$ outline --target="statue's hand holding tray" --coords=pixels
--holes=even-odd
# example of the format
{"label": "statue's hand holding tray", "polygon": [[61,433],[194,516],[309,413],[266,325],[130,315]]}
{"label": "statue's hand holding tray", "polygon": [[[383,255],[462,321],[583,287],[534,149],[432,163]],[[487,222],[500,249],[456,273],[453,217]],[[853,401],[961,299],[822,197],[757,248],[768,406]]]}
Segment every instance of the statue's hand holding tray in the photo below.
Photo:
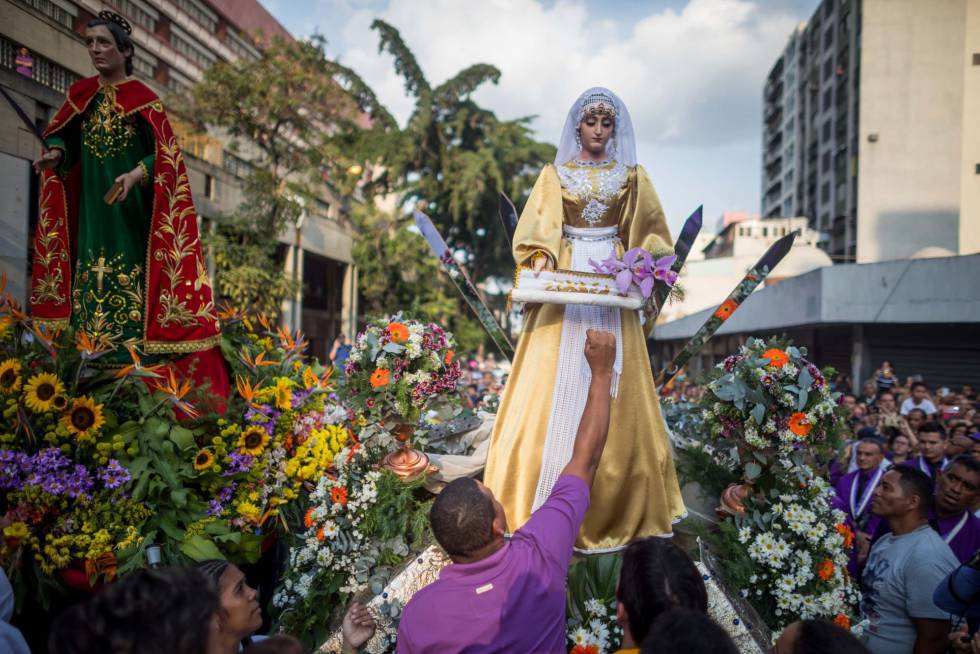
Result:
{"label": "statue's hand holding tray", "polygon": [[624,293],[617,287],[614,275],[566,270],[542,271],[536,274],[531,267],[520,266],[515,276],[515,284],[511,294],[511,302],[524,304],[535,303],[566,304],[580,304],[621,308],[629,310],[639,310],[644,304],[644,299],[638,287],[632,286]]}
{"label": "statue's hand holding tray", "polygon": [[115,181],[104,196],[104,202],[110,205],[115,203],[123,193],[125,189],[124,184],[120,181]]}

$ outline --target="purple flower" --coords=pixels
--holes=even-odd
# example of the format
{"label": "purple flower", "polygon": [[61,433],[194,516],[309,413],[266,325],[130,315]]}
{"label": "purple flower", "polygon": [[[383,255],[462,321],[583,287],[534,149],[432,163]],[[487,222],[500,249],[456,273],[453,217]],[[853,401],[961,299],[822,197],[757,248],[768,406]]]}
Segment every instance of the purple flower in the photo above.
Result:
{"label": "purple flower", "polygon": [[28,456],[21,452],[5,450],[0,450],[0,490],[9,491],[21,490],[25,482],[26,473],[30,470],[30,462]]}
{"label": "purple flower", "polygon": [[207,517],[219,517],[224,510],[223,504],[217,499],[209,500],[209,507],[207,511]]}
{"label": "purple flower", "polygon": [[251,469],[253,462],[253,457],[249,454],[245,453],[240,450],[234,450],[228,457],[228,465],[221,476],[229,476],[241,473],[246,473]]}
{"label": "purple flower", "polygon": [[616,285],[620,293],[625,294],[634,283],[639,289],[644,299],[648,299],[652,294],[656,282],[660,281],[671,287],[676,281],[677,273],[670,269],[676,260],[676,255],[668,255],[654,261],[650,253],[641,247],[634,247],[627,251],[621,261],[613,254],[601,262],[590,259],[589,263],[596,272],[614,276]]}
{"label": "purple flower", "polygon": [[131,480],[131,476],[127,470],[119,464],[117,460],[110,458],[105,468],[99,472],[99,478],[108,490],[117,488]]}

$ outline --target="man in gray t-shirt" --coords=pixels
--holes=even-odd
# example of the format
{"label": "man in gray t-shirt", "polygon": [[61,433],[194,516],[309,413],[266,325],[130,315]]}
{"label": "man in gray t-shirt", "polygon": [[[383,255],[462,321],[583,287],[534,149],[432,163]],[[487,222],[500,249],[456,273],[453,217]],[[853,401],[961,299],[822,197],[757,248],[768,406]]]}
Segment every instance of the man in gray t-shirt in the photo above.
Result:
{"label": "man in gray t-shirt", "polygon": [[884,475],[873,496],[871,512],[889,521],[891,533],[880,538],[871,549],[862,578],[862,611],[870,623],[866,631],[868,648],[875,654],[920,654],[945,652],[948,646],[949,614],[936,607],[932,598],[936,586],[960,563],[947,544],[928,524],[927,516],[932,502],[932,480],[916,468],[896,465]]}

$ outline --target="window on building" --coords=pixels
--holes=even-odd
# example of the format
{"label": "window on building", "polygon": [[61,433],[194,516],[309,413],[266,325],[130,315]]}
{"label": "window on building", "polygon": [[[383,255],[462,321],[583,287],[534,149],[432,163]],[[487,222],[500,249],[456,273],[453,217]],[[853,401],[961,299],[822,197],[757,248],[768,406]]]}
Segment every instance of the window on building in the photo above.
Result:
{"label": "window on building", "polygon": [[980,53],[973,53],[972,58],[972,64],[975,66],[980,66]]}
{"label": "window on building", "polygon": [[762,230],[762,235],[763,237],[767,237],[768,235],[768,229],[767,227],[763,227]]}
{"label": "window on building", "polygon": [[196,45],[193,38],[175,25],[171,25],[171,42],[175,50],[183,55],[201,68],[208,68],[216,62],[216,57],[209,52]]}
{"label": "window on building", "polygon": [[170,67],[168,70],[167,89],[175,93],[184,93],[193,86],[193,81]]}
{"label": "window on building", "polygon": [[253,167],[250,163],[239,157],[229,152],[225,151],[223,165],[226,170],[237,177],[244,178],[250,175]]}
{"label": "window on building", "polygon": [[[46,0],[19,0],[24,4],[38,11],[52,19],[64,27],[70,30],[74,28],[74,20],[77,15],[77,11],[73,5],[66,4],[65,6]],[[65,7],[70,7],[70,10]]]}
{"label": "window on building", "polygon": [[194,20],[200,24],[211,33],[215,32],[217,25],[217,15],[216,15],[200,3],[193,0],[175,0],[178,7],[190,16]]}
{"label": "window on building", "polygon": [[831,188],[829,182],[825,182],[821,187],[821,203],[826,203],[830,201]]}
{"label": "window on building", "polygon": [[[69,87],[81,78],[67,69],[47,59],[32,52],[33,64],[32,79],[60,93],[66,93]],[[22,45],[0,35],[0,67],[16,70],[16,57]]]}
{"label": "window on building", "polygon": [[149,79],[154,77],[157,65],[157,61],[155,57],[145,53],[138,49],[133,59],[134,72]]}
{"label": "window on building", "polygon": [[824,152],[821,158],[821,173],[829,172],[831,159],[830,152]]}
{"label": "window on building", "polygon": [[822,143],[826,143],[830,141],[832,130],[832,119],[828,118],[822,125],[821,136]]}
{"label": "window on building", "polygon": [[215,179],[209,174],[205,174],[204,183],[204,188],[203,192],[205,197],[211,199],[215,198]]}
{"label": "window on building", "polygon": [[826,81],[830,79],[833,75],[834,70],[833,65],[833,57],[828,57],[823,65],[823,80]]}
{"label": "window on building", "polygon": [[833,94],[832,89],[828,89],[824,92],[823,96],[822,111],[828,111],[832,107],[833,101]]}
{"label": "window on building", "polygon": [[314,205],[317,213],[325,217],[329,217],[330,205],[326,202],[319,198],[314,198]]}
{"label": "window on building", "polygon": [[251,45],[243,38],[229,28],[225,43],[236,55],[242,58],[250,60],[257,60],[260,56],[258,50]]}
{"label": "window on building", "polygon": [[824,34],[824,48],[829,49],[833,47],[834,35],[834,31],[833,26],[829,26]]}
{"label": "window on building", "polygon": [[159,15],[156,10],[144,3],[137,0],[110,0],[110,4],[114,5],[118,10],[135,23],[151,32],[156,32]]}

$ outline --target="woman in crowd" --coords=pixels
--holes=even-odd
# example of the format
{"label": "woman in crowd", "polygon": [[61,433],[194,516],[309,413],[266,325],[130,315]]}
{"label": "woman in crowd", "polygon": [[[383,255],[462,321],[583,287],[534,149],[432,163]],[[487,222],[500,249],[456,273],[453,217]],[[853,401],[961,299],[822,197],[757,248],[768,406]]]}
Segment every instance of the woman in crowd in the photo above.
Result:
{"label": "woman in crowd", "polygon": [[639,651],[639,646],[646,638],[654,621],[661,613],[678,608],[707,613],[707,592],[701,575],[687,554],[668,540],[656,537],[649,537],[631,543],[625,550],[617,589],[617,619],[624,632],[622,648],[618,654],[634,654]]}

